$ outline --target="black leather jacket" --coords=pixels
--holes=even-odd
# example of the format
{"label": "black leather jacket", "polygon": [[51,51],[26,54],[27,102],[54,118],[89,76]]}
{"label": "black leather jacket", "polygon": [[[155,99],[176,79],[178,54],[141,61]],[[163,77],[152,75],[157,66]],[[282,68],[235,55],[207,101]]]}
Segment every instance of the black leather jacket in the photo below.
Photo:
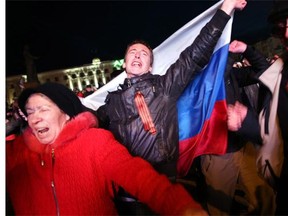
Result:
{"label": "black leather jacket", "polygon": [[[98,109],[97,115],[100,121],[108,121],[108,128],[115,135],[116,139],[126,146],[132,155],[139,156],[150,162],[156,170],[169,176],[176,176],[176,164],[178,157],[178,132],[177,109],[176,103],[178,98],[186,86],[201,69],[208,63],[217,42],[224,28],[230,17],[221,10],[218,10],[211,20],[202,29],[200,33],[196,38],[194,42],[181,53],[179,58],[175,63],[170,66],[165,75],[153,75],[149,73],[129,79],[125,79],[124,84],[119,86],[119,90],[109,93],[103,106]],[[138,114],[134,101],[135,91],[141,91],[149,108],[157,133],[153,135],[143,129],[143,124]]]}

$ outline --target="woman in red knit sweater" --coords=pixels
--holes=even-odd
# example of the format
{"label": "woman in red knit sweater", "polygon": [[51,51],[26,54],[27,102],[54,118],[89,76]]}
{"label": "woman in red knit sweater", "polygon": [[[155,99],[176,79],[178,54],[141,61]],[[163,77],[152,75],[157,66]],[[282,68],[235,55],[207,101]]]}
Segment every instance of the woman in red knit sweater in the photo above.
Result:
{"label": "woman in red knit sweater", "polygon": [[109,131],[97,128],[97,120],[91,112],[84,111],[81,103],[75,94],[63,85],[54,83],[46,83],[35,88],[24,90],[19,98],[19,106],[27,117],[28,126],[23,133],[14,140],[6,145],[7,189],[14,210],[16,215],[117,215],[113,200],[114,189],[119,185],[150,207],[155,212],[166,215],[207,215],[200,205],[194,201],[181,185],[173,184],[164,176],[157,173],[149,164],[139,157],[132,157],[128,152],[125,147],[117,142]]}

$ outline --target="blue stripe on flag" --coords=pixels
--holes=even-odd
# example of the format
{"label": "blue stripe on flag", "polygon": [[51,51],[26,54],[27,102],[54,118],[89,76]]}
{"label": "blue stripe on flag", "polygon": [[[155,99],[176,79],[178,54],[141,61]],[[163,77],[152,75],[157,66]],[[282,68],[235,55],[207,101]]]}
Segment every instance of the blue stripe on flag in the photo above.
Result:
{"label": "blue stripe on flag", "polygon": [[205,121],[209,119],[213,110],[216,101],[225,99],[225,92],[224,75],[228,53],[229,44],[228,43],[214,52],[209,63],[197,77],[193,80],[191,82],[178,100],[177,105],[178,110],[179,132],[179,141],[184,140],[193,137],[198,134],[201,130]]}

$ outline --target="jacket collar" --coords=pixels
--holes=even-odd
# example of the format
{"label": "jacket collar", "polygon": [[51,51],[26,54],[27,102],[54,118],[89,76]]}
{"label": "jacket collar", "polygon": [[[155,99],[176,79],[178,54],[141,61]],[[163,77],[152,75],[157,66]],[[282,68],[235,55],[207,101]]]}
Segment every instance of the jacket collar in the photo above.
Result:
{"label": "jacket collar", "polygon": [[149,72],[144,74],[143,74],[140,76],[130,78],[126,78],[124,81],[123,85],[120,87],[124,88],[123,87],[125,88],[126,86],[126,88],[131,86],[132,85],[136,83],[141,82],[145,80],[149,79],[154,76]]}

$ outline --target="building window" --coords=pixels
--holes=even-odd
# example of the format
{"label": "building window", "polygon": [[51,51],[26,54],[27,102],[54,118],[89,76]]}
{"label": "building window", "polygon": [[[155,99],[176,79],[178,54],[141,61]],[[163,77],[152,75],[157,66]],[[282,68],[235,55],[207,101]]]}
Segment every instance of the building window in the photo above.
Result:
{"label": "building window", "polygon": [[46,82],[50,82],[51,81],[49,77],[48,79],[47,77]]}
{"label": "building window", "polygon": [[64,75],[63,79],[66,80],[68,80],[68,76],[66,75]]}
{"label": "building window", "polygon": [[90,70],[88,73],[88,76],[92,76],[93,74],[92,70],[91,72]]}
{"label": "building window", "polygon": [[72,77],[74,79],[77,77],[76,74],[72,74],[71,78]]}
{"label": "building window", "polygon": [[85,75],[82,71],[80,74],[80,77],[85,77]]}
{"label": "building window", "polygon": [[60,78],[56,77],[54,78],[55,82],[58,82],[60,80],[58,79]]}

